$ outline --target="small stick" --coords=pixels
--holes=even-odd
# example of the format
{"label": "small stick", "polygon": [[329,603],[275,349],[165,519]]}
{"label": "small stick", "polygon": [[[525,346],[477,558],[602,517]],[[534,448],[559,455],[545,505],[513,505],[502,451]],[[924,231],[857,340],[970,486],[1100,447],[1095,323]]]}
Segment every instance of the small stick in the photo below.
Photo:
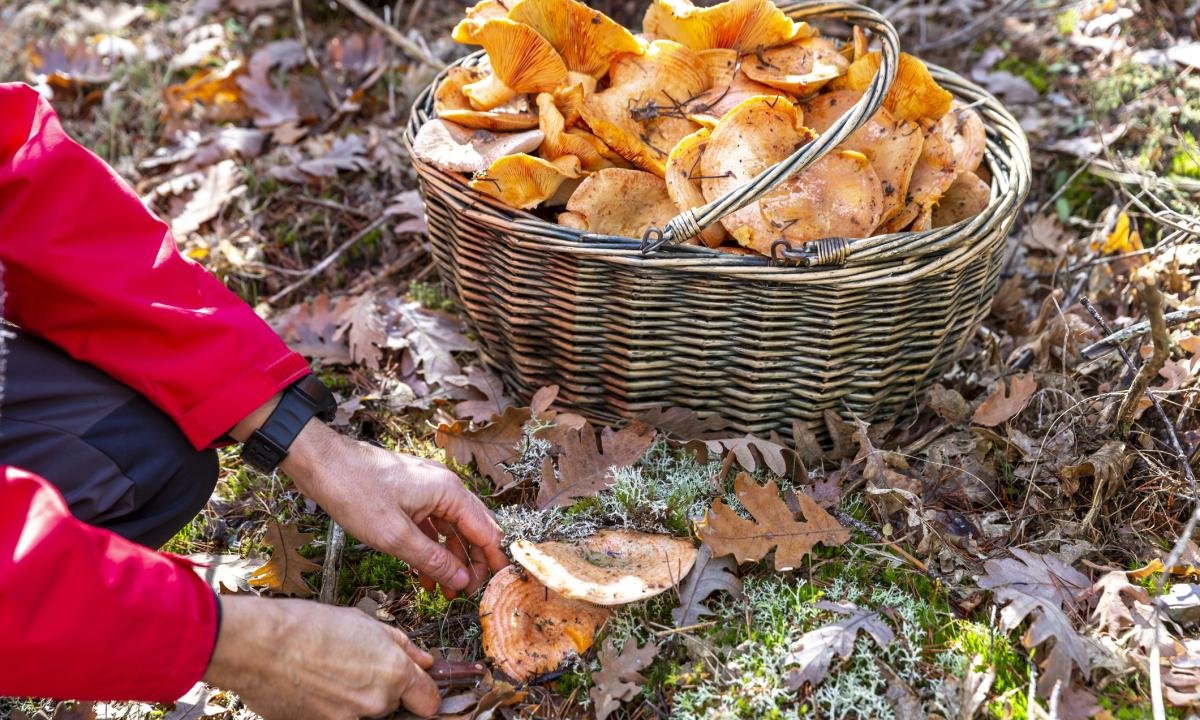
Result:
{"label": "small stick", "polygon": [[369,8],[359,0],[337,0],[337,2],[384,35],[393,43],[402,49],[406,54],[427,66],[440,71],[444,66],[422,48],[404,35],[393,26],[383,21]]}
{"label": "small stick", "polygon": [[[1105,337],[1081,350],[1081,356],[1087,360],[1092,360],[1102,356],[1116,349],[1117,345],[1137,336],[1144,334],[1151,329],[1151,323],[1147,320],[1130,326]],[[1194,321],[1200,320],[1200,307],[1193,307],[1180,310],[1164,315],[1164,319],[1168,327],[1174,327]]]}
{"label": "small stick", "polygon": [[292,0],[293,12],[298,35],[308,62],[316,74],[317,78],[331,105],[331,109],[335,111],[340,107],[341,102],[328,83],[326,78],[309,43],[300,0]]}
{"label": "small stick", "polygon": [[1144,273],[1139,277],[1138,284],[1150,323],[1153,353],[1137,372],[1120,406],[1117,416],[1117,423],[1123,436],[1129,433],[1137,407],[1142,397],[1146,393],[1152,379],[1159,373],[1169,356],[1171,343],[1163,313],[1163,299],[1154,276]]}
{"label": "small stick", "polygon": [[337,599],[337,588],[341,561],[346,539],[346,532],[337,521],[331,519],[331,526],[329,538],[326,547],[325,559],[322,568],[322,577],[319,601],[326,604],[335,604]]}
{"label": "small stick", "polygon": [[384,223],[390,216],[385,214],[380,216],[340,245],[324,259],[312,267],[300,278],[268,298],[268,304],[274,304],[300,287],[306,284],[326,269],[347,249],[364,238],[364,237]]}

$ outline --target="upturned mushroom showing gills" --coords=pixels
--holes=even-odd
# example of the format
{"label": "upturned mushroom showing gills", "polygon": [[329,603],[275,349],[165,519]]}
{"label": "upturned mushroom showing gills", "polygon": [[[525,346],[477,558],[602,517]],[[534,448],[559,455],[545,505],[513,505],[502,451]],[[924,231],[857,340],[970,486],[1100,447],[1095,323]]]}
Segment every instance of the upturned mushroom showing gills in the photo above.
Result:
{"label": "upturned mushroom showing gills", "polygon": [[469,183],[470,187],[500,200],[509,206],[520,209],[530,209],[553,198],[565,181],[581,177],[579,158],[567,155],[551,162],[525,153],[500,157],[484,171],[476,174]]}
{"label": "upturned mushroom showing gills", "polygon": [[626,29],[602,13],[576,0],[518,0],[512,7],[508,15],[509,19],[526,24],[543,36],[562,57],[570,71],[598,78],[607,72],[614,58],[623,54],[641,54],[644,44]]}
{"label": "upturned mushroom showing gills", "polygon": [[519,539],[510,548],[513,558],[543,584],[567,598],[603,605],[620,605],[652,597],[675,586],[687,575],[695,561],[696,550],[691,541],[670,536],[622,530],[605,530],[588,537],[575,540],[534,543]]}
{"label": "upturned mushroom showing gills", "polygon": [[709,7],[697,7],[688,0],[653,0],[643,17],[643,30],[649,37],[673,40],[695,50],[726,48],[745,53],[786,43],[796,38],[811,35],[812,29],[805,23],[795,23],[770,0],[731,0]]}
{"label": "upturned mushroom showing gills", "polygon": [[486,21],[473,34],[487,52],[492,72],[481,80],[464,86],[463,93],[476,110],[488,110],[504,104],[520,94],[553,91],[567,81],[567,66],[549,42],[530,26],[504,18],[494,18]]}
{"label": "upturned mushroom showing gills", "polygon": [[467,44],[479,44],[477,34],[480,27],[490,19],[503,18],[508,16],[509,9],[498,0],[481,0],[466,10],[466,16],[452,29],[451,38],[456,42]]}
{"label": "upturned mushroom showing gills", "polygon": [[525,96],[514,97],[510,103],[484,111],[475,110],[463,90],[466,85],[482,81],[488,74],[479,68],[452,67],[434,93],[435,111],[440,118],[467,127],[497,131],[530,129],[538,126],[538,115],[532,111]]}
{"label": "upturned mushroom showing gills", "polygon": [[608,609],[590,603],[564,598],[519,568],[511,565],[498,572],[490,581],[482,596],[479,609],[484,651],[504,673],[521,682],[555,670],[571,655],[584,653],[592,644],[597,633],[611,613]]}

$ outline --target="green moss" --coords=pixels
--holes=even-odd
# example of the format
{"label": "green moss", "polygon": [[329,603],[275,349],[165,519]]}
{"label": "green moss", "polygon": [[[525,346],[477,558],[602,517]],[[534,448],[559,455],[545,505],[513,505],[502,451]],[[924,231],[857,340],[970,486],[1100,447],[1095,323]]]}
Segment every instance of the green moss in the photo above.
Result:
{"label": "green moss", "polygon": [[1170,172],[1175,175],[1200,179],[1200,146],[1191,132],[1185,132],[1182,137],[1179,150],[1172,156],[1170,164]]}
{"label": "green moss", "polygon": [[414,282],[409,286],[408,295],[412,300],[429,309],[446,311],[453,308],[453,303],[439,283]]}

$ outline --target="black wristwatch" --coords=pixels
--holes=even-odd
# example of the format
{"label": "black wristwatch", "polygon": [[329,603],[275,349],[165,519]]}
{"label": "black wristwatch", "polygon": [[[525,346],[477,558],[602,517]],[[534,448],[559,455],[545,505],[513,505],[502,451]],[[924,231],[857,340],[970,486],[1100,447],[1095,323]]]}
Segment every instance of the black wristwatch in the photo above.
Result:
{"label": "black wristwatch", "polygon": [[265,473],[272,473],[288,454],[290,446],[309,420],[315,416],[327,422],[334,420],[337,406],[335,398],[322,382],[313,375],[309,375],[288,387],[283,393],[279,403],[262,426],[253,432],[243,445],[241,455],[243,461]]}

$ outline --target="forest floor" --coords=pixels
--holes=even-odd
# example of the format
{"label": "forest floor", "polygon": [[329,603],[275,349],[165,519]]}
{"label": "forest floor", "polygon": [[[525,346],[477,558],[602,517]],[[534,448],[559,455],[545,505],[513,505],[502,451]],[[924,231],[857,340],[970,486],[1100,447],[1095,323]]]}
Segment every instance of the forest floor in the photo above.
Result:
{"label": "forest floor", "polygon": [[[209,269],[267,318],[337,392],[344,431],[449,464],[496,509],[510,539],[574,536],[602,527],[629,527],[690,537],[714,501],[740,506],[733,480],[742,471],[813,498],[851,529],[848,543],[815,549],[794,572],[777,573],[770,562],[713,565],[707,604],[682,608],[674,593],[620,608],[596,645],[655,644],[657,655],[613,717],[1027,718],[1148,717],[1160,699],[1169,718],[1200,712],[1200,550],[1191,538],[1200,429],[1200,3],[1172,0],[871,2],[901,30],[904,49],[956,71],[995,93],[1020,120],[1032,144],[1033,187],[1011,234],[1000,287],[988,316],[952,368],[895,420],[871,424],[828,417],[824,428],[797,428],[796,437],[727,440],[716,423],[663,412],[626,431],[641,451],[613,471],[601,496],[549,511],[529,507],[545,459],[562,453],[540,433],[554,420],[507,397],[483,368],[432,263],[416,178],[401,139],[412,101],[445,63],[464,53],[448,36],[464,7],[458,2],[369,3],[409,44],[403,49],[333,2],[302,2],[302,24],[288,0],[193,0],[134,4],[0,0],[0,81],[27,80],[49,96],[71,134],[113,166],[174,229],[181,251]],[[218,563],[220,590],[314,594],[373,613],[446,658],[482,659],[476,597],[449,601],[424,589],[403,563],[349,539],[333,588],[315,571],[305,587],[251,588],[246,580],[271,552],[324,559],[331,520],[285,480],[250,471],[228,450],[210,505],[165,548]],[[460,691],[446,708],[463,717],[593,717],[599,661],[593,651],[527,688],[493,682]],[[0,701],[0,716],[166,718],[253,717],[231,694],[200,687],[177,705],[105,704],[83,709],[37,700]],[[481,426],[508,439],[504,468],[481,468],[469,462]],[[1084,353],[1107,333],[1145,322],[1163,327]],[[644,3],[619,0],[596,5],[633,26]],[[815,683],[792,683],[803,652],[816,655]],[[813,430],[833,443],[824,449],[807,442]]]}

